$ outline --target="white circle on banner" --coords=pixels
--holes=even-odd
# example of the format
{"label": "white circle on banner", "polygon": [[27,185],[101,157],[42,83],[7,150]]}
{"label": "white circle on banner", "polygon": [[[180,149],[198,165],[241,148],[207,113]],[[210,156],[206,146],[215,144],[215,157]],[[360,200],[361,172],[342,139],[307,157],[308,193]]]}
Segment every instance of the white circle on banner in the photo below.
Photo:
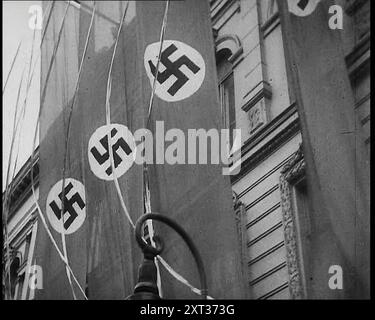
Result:
{"label": "white circle on banner", "polygon": [[64,220],[64,227],[61,215],[63,194],[62,190],[63,180],[58,181],[50,190],[47,197],[46,208],[46,213],[49,221],[53,228],[59,233],[72,234],[80,228],[84,222],[86,217],[86,209],[85,186],[80,182],[71,178],[66,178],[64,182],[64,212],[63,216]]}
{"label": "white circle on banner", "polygon": [[298,16],[304,17],[309,15],[313,13],[316,8],[316,7],[321,0],[288,0],[288,5],[289,11]]}
{"label": "white circle on banner", "polygon": [[[163,100],[170,102],[179,101],[187,98],[194,94],[201,86],[205,77],[205,63],[201,54],[196,50],[190,46],[182,42],[174,40],[165,40],[163,43],[163,49],[161,56],[158,75],[155,87],[155,94]],[[160,41],[147,46],[144,55],[144,65],[152,88],[154,81],[160,46]]]}
{"label": "white circle on banner", "polygon": [[136,144],[133,136],[129,129],[125,126],[120,124],[111,124],[108,126],[106,125],[98,128],[91,136],[88,145],[88,158],[91,171],[99,178],[103,180],[110,181],[114,180],[111,163],[108,142],[108,134],[110,134],[110,143],[112,146],[112,153],[115,169],[115,174],[118,179],[130,169],[134,162],[136,157]]}

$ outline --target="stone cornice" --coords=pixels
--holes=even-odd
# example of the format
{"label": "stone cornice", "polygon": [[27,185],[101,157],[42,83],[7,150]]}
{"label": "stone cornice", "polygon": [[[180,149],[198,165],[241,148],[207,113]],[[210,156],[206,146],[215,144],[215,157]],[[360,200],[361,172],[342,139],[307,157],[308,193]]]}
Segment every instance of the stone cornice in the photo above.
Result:
{"label": "stone cornice", "polygon": [[237,10],[240,9],[240,1],[238,0],[221,0],[217,1],[213,1],[213,4],[211,4],[211,16],[212,24],[214,24],[218,22],[232,5],[236,3],[238,7],[237,6]]}
{"label": "stone cornice", "polygon": [[[10,192],[8,197],[9,201],[9,211],[8,220],[12,217],[15,212],[30,195],[31,191],[31,171],[32,169],[35,186],[37,186],[39,182],[39,147],[35,152],[33,161],[30,157],[24,165],[19,171],[16,176],[10,184]],[[5,192],[3,192],[3,202],[5,199]]]}
{"label": "stone cornice", "polygon": [[[298,117],[282,130],[273,138],[250,156],[242,163],[240,172],[236,175],[231,175],[231,182],[235,183],[243,177],[258,164],[270,154],[280,147],[285,142],[299,132],[299,122]],[[276,130],[290,118],[296,111],[295,103],[293,104],[281,114],[261,129],[245,142],[241,149],[241,157],[243,158],[257,145],[261,142],[269,135]]]}
{"label": "stone cornice", "polygon": [[244,98],[247,100],[248,98],[248,101],[240,108],[244,111],[247,112],[263,98],[265,98],[270,99],[272,96],[272,92],[271,87],[269,83],[265,81],[261,81],[254,87],[252,91],[247,94]]}

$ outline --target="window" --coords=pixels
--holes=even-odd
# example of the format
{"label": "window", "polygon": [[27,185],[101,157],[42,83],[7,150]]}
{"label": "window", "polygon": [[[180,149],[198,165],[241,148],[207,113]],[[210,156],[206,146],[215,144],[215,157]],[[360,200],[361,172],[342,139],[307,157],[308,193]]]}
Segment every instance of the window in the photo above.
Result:
{"label": "window", "polygon": [[221,50],[217,56],[217,64],[219,84],[219,96],[221,108],[222,122],[223,128],[229,129],[229,139],[230,149],[233,145],[233,139],[234,141],[233,131],[236,127],[235,104],[234,76],[233,75],[232,64],[228,60],[228,56],[232,53],[228,50]]}
{"label": "window", "polygon": [[[7,297],[13,300],[21,300],[22,296],[22,292],[25,278],[25,271],[22,265],[22,254],[18,251],[12,250],[12,255],[16,254],[18,257],[13,258],[9,269],[10,275],[10,280],[7,276],[5,287],[2,289],[8,290]],[[9,288],[10,283],[10,290]]]}
{"label": "window", "polygon": [[10,234],[9,255],[8,259],[5,250],[4,252],[3,259],[6,264],[4,267],[5,275],[3,281],[3,296],[5,299],[18,300],[25,300],[29,294],[29,299],[33,299],[33,295],[26,284],[28,281],[28,267],[33,259],[33,254],[36,234],[37,224],[35,217],[35,215],[31,215],[29,220],[21,229],[15,230],[13,234]]}
{"label": "window", "polygon": [[10,295],[12,299],[16,300],[16,294],[18,290],[19,286],[18,284],[19,276],[20,259],[17,256],[13,261],[10,266]]}

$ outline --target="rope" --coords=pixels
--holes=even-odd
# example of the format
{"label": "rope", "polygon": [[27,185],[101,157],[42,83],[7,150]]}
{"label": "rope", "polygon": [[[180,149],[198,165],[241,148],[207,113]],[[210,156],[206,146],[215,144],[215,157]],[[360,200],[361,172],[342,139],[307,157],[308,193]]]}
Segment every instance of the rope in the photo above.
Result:
{"label": "rope", "polygon": [[13,58],[10,69],[9,71],[4,85],[2,94],[4,95],[5,90],[9,79],[12,71],[15,64],[15,62],[18,56],[20,47],[21,45],[21,41],[20,41],[17,48],[15,55]]}
{"label": "rope", "polygon": [[[46,23],[41,40],[40,48],[42,45],[44,40],[48,27],[50,20],[52,16],[52,14],[56,1],[52,1],[51,4],[49,15],[47,19]],[[44,20],[46,12],[47,12],[47,9],[43,16],[43,20]]]}
{"label": "rope", "polygon": [[[48,70],[45,82],[41,96],[39,113],[37,123],[35,128],[34,141],[33,139],[32,153],[31,160],[32,158],[31,177],[31,187],[33,196],[37,209],[39,215],[41,219],[43,225],[51,241],[58,253],[61,259],[70,273],[86,300],[87,298],[84,291],[79,283],[70,266],[69,263],[65,257],[61,252],[51,232],[40,207],[36,195],[34,182],[33,171],[33,166],[35,149],[37,133],[39,128],[41,115],[46,95],[46,91],[48,83],[52,68],[60,42],[62,33],[70,3],[68,2],[65,9],[64,16],[63,16],[58,35],[57,43],[55,45],[52,56],[50,64]],[[69,283],[73,293],[74,291],[71,281]]]}
{"label": "rope", "polygon": [[[125,7],[121,20],[118,30],[115,42],[109,70],[108,75],[106,95],[106,124],[108,128],[110,128],[111,120],[110,100],[111,92],[111,81],[112,83],[111,75],[115,56],[120,35],[127,11],[129,5],[129,1],[127,1]],[[110,129],[107,134],[108,143],[109,149],[109,156],[112,169],[113,168],[112,172],[117,193],[119,197],[121,205],[129,222],[134,230],[135,226],[127,209],[124,199],[123,199],[115,170],[113,155],[112,144],[110,136]]]}
{"label": "rope", "polygon": [[[166,29],[168,16],[169,6],[170,1],[168,0],[165,8],[159,40],[160,44],[158,58],[156,66],[156,73],[153,82],[151,94],[149,102],[147,118],[146,124],[146,128],[148,128],[151,117],[153,103],[156,87],[156,81],[158,76],[161,57]],[[149,180],[147,163],[144,163],[143,169],[143,173],[145,188],[145,201],[146,213],[151,213],[151,201]],[[155,242],[153,240],[154,233],[154,229],[152,221],[148,220],[147,222],[151,245],[155,246]],[[160,292],[162,293],[160,270],[159,267],[158,260],[155,260],[157,271],[157,284]]]}
{"label": "rope", "polygon": [[149,127],[149,123],[151,116],[152,109],[155,92],[156,86],[156,81],[158,76],[161,57],[161,56],[165,34],[167,24],[167,20],[169,7],[170,0],[168,0],[166,4],[166,6],[162,23],[162,26],[160,34],[160,40],[159,38],[160,45],[157,63],[156,68],[156,73],[153,82],[152,90],[148,109],[148,115],[146,127],[147,128]]}
{"label": "rope", "polygon": [[[157,258],[165,268],[173,277],[186,286],[189,287],[192,292],[198,295],[203,295],[201,290],[196,288],[192,285],[184,278],[173,269],[159,254],[157,257]],[[214,300],[215,299],[210,296],[207,296],[207,299],[212,300]]]}

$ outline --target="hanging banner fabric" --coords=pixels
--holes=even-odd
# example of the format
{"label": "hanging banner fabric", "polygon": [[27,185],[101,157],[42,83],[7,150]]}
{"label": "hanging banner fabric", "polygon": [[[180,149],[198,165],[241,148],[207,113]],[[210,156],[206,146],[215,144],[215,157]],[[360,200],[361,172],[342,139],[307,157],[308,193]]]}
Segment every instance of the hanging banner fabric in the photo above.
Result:
{"label": "hanging banner fabric", "polygon": [[[142,183],[142,167],[133,165],[136,146],[130,133],[143,126],[144,116],[138,100],[141,93],[141,82],[133,78],[142,66],[137,64],[137,47],[133,45],[135,31],[134,4],[129,7],[114,59],[110,100],[111,110],[111,125],[106,127],[106,99],[108,74],[119,24],[126,5],[122,1],[96,2],[96,13],[93,23],[81,75],[77,99],[72,112],[65,175],[65,195],[61,194],[66,134],[72,98],[66,84],[74,87],[78,76],[78,66],[84,53],[85,45],[92,15],[93,1],[81,1],[81,7],[73,22],[68,20],[64,23],[67,30],[75,26],[75,30],[66,33],[75,39],[62,38],[60,46],[65,51],[56,57],[57,64],[51,75],[45,105],[41,118],[41,130],[40,157],[40,204],[55,238],[61,249],[61,199],[64,199],[64,223],[68,256],[71,267],[89,299],[125,299],[134,289],[141,253],[135,242],[133,230],[122,208],[114,182],[107,135],[110,134],[116,176],[118,180],[121,194],[134,222],[143,212]],[[44,285],[37,298],[44,299],[69,299],[73,298],[63,263],[42,229],[37,245],[36,264],[42,264]],[[42,57],[42,66],[48,59],[55,39],[46,42]],[[82,295],[74,285],[77,298],[82,299]],[[76,67],[75,72],[70,73],[73,60]],[[58,22],[52,25],[57,29]],[[46,72],[43,66],[42,73]]]}
{"label": "hanging banner fabric", "polygon": [[[64,193],[62,187],[65,147],[65,139],[68,117],[67,107],[72,100],[74,92],[74,86],[78,73],[78,43],[79,9],[64,2],[56,2],[41,50],[41,95],[45,91],[45,97],[40,118],[39,175],[39,205],[46,220],[51,233],[63,253],[62,232],[64,230],[69,263],[81,286],[85,289],[86,267],[86,219],[87,213],[85,191],[82,166],[80,145],[83,143],[79,125],[79,119],[73,118],[71,129],[74,143],[69,144],[69,155],[65,174]],[[65,266],[49,238],[42,224],[39,223],[37,235],[34,263],[41,267],[43,279],[43,287],[36,289],[35,299],[73,299],[73,295],[68,279]],[[78,299],[83,298],[72,278],[75,294]],[[61,213],[63,201],[64,209],[63,220]],[[54,57],[54,50],[58,43],[58,48]],[[61,36],[59,41],[60,29]]]}
{"label": "hanging banner fabric", "polygon": [[[220,147],[207,138],[207,147],[202,147],[200,139],[195,136],[196,144],[193,148],[188,142],[189,129],[221,134],[220,109],[218,98],[218,88],[211,21],[208,0],[170,1],[167,24],[156,84],[154,101],[149,128],[154,135],[154,164],[149,165],[152,211],[170,217],[183,227],[194,241],[203,259],[208,279],[209,295],[217,299],[243,298],[245,285],[241,273],[241,264],[229,176],[224,176],[219,162],[211,164],[211,156],[220,156]],[[147,106],[156,72],[160,45],[159,40],[166,2],[158,1],[136,1],[136,8],[139,30],[137,37],[143,54],[139,57],[144,65],[142,81],[144,102]],[[158,222],[154,222],[156,234],[161,236],[165,243],[165,248],[161,256],[179,273],[196,287],[199,287],[199,275],[193,258],[184,242],[175,231]],[[163,298],[197,298],[196,294],[180,283],[160,266]],[[206,155],[209,163],[199,164],[200,158]],[[170,156],[174,154],[177,159],[175,164],[170,164]],[[196,164],[187,164],[194,156]],[[175,129],[173,134],[164,135],[171,129]]]}
{"label": "hanging banner fabric", "polygon": [[[330,30],[328,21],[331,17],[328,10],[333,1],[293,1],[278,1],[286,54],[289,66],[289,81],[295,95],[301,123],[305,159],[307,163],[307,178],[310,196],[314,207],[311,216],[313,233],[308,248],[308,258],[304,257],[306,285],[311,298],[369,298],[369,193],[369,156],[366,150],[360,124],[356,114],[353,93],[349,78],[342,47],[340,30]],[[330,290],[328,283],[330,266],[340,266],[343,271],[344,290]],[[310,11],[304,15],[301,11],[305,8]]]}
{"label": "hanging banner fabric", "polygon": [[[119,184],[121,194],[134,223],[143,212],[143,201],[142,194],[143,188],[142,167],[133,164],[136,148],[132,133],[143,126],[144,112],[139,101],[141,93],[141,82],[134,77],[142,66],[137,63],[138,50],[134,43],[136,25],[134,4],[129,5],[118,43],[111,76],[112,80],[111,84],[110,109],[111,127],[106,126],[106,102],[108,74],[120,22],[126,7],[126,2],[118,1],[105,2],[97,1],[96,6],[97,13],[94,21],[93,34],[90,40],[79,93],[78,105],[80,109],[81,128],[83,132],[85,144],[82,148],[82,157],[85,161],[85,176],[88,205],[88,283],[89,299],[124,299],[133,292],[137,277],[137,272],[141,259],[141,252],[136,244],[133,229],[124,212],[115,186],[107,135],[110,132],[115,171]],[[81,3],[81,35],[86,34],[85,30],[89,24],[91,14],[84,14],[85,8],[92,8],[91,1]]]}

